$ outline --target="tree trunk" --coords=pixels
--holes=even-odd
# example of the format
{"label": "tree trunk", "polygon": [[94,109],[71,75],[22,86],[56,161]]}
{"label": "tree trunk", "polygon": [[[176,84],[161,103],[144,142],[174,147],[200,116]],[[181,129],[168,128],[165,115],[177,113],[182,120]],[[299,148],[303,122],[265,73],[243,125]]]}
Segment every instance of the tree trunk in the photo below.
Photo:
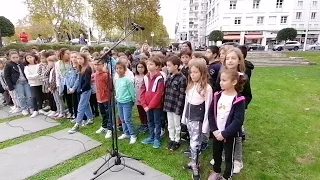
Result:
{"label": "tree trunk", "polygon": [[1,28],[0,31],[0,48],[4,47],[3,46],[2,41],[2,37]]}

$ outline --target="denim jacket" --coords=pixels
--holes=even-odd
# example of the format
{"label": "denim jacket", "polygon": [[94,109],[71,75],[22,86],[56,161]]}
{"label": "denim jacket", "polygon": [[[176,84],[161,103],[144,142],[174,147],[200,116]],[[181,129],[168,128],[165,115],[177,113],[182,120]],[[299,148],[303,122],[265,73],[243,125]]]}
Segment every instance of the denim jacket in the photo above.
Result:
{"label": "denim jacket", "polygon": [[67,71],[65,76],[66,78],[66,83],[67,89],[70,89],[71,88],[75,90],[78,88],[79,82],[79,74],[77,69],[75,68],[70,69],[69,71]]}

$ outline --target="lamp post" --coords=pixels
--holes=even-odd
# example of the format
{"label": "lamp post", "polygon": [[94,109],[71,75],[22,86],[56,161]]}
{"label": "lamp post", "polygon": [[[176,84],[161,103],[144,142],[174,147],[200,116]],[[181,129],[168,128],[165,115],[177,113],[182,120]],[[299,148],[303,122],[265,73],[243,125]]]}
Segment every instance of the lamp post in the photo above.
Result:
{"label": "lamp post", "polygon": [[307,39],[308,38],[309,24],[311,17],[311,2],[309,5],[309,13],[308,18],[306,31],[305,38],[304,42],[303,51],[306,51]]}
{"label": "lamp post", "polygon": [[91,46],[91,38],[90,25],[89,10],[89,6],[91,5],[89,1],[86,0],[86,5],[85,3],[86,9],[86,14],[87,24],[88,22],[87,27],[88,41],[88,45]]}
{"label": "lamp post", "polygon": [[154,32],[150,32],[152,33],[150,34],[152,38],[152,48],[153,46],[154,36]]}

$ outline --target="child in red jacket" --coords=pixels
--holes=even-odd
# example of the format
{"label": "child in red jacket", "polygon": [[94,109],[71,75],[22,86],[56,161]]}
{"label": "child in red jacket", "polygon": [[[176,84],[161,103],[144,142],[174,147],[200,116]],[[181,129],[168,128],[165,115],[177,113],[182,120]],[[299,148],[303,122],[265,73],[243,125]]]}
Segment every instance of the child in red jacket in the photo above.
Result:
{"label": "child in red jacket", "polygon": [[153,148],[160,148],[161,119],[163,102],[164,90],[165,87],[164,84],[164,78],[160,72],[161,62],[159,58],[154,56],[147,60],[147,68],[149,72],[148,74],[144,76],[144,81],[141,87],[141,93],[140,98],[141,104],[146,112],[147,113],[148,125],[150,136],[142,141],[143,144],[153,144]]}

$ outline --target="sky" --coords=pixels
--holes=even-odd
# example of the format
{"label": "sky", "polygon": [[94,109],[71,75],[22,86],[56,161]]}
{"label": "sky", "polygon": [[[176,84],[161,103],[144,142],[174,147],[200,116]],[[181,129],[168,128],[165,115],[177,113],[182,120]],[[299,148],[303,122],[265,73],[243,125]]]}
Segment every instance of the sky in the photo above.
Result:
{"label": "sky", "polygon": [[[161,14],[164,18],[164,24],[167,28],[170,38],[172,38],[173,39],[175,35],[174,32],[175,25],[178,11],[179,1],[181,0],[160,0],[161,5],[160,16]],[[27,9],[23,3],[21,3],[25,0],[9,0],[11,1],[7,1],[7,3],[1,3],[1,5],[0,16],[4,16],[9,19],[15,24],[16,24],[18,20],[23,18],[28,13]]]}

